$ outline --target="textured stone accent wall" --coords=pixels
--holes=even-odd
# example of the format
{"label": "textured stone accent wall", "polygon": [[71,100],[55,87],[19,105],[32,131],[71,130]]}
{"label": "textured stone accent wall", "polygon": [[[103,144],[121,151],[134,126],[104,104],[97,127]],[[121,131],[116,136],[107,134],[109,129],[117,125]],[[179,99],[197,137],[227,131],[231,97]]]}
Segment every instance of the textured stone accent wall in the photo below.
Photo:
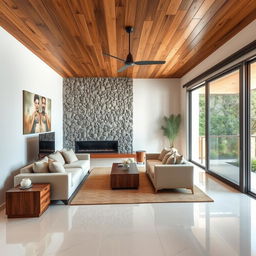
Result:
{"label": "textured stone accent wall", "polygon": [[69,148],[75,148],[75,141],[90,140],[118,140],[119,146],[119,153],[132,152],[133,132],[133,88],[132,79],[128,78],[65,78],[63,84],[63,107],[64,114],[63,118],[64,140],[64,147]]}

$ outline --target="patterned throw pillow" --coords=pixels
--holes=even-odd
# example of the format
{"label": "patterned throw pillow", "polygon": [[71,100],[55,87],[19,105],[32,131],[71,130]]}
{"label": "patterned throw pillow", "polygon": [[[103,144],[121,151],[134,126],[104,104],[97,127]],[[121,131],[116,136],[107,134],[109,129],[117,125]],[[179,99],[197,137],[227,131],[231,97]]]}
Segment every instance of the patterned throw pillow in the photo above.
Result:
{"label": "patterned throw pillow", "polygon": [[158,159],[161,161],[162,161],[165,155],[169,152],[170,152],[171,149],[168,149],[164,148],[161,152]]}
{"label": "patterned throw pillow", "polygon": [[167,161],[169,157],[173,155],[171,152],[168,152],[164,157],[162,161],[162,164],[166,164]]}
{"label": "patterned throw pillow", "polygon": [[166,164],[175,164],[176,162],[176,154],[175,153],[173,154],[167,159]]}

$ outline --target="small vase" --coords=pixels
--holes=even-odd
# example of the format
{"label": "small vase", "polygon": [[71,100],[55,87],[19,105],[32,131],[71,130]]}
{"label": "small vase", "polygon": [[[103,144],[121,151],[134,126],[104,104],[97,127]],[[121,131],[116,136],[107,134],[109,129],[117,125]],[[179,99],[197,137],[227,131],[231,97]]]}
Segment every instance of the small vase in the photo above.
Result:
{"label": "small vase", "polygon": [[20,186],[23,187],[29,187],[31,184],[32,183],[30,179],[28,178],[23,178],[21,182],[20,181]]}

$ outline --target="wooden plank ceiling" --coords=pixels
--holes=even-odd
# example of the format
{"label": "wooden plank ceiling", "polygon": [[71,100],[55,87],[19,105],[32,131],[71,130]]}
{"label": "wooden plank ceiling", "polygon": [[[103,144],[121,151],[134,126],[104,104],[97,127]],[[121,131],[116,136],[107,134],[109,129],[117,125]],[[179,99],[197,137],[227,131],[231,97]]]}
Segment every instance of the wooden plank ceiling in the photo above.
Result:
{"label": "wooden plank ceiling", "polygon": [[[55,70],[63,77],[118,77],[151,78],[181,77],[256,18],[256,0],[250,0],[21,0],[0,0],[0,25]],[[134,66],[123,72],[117,73],[118,68],[122,67],[123,63],[112,58],[104,56],[103,51],[125,59],[128,52],[128,36],[123,28],[128,25],[135,27],[132,37],[132,53],[135,60],[166,60],[166,64],[162,65],[142,66]]]}

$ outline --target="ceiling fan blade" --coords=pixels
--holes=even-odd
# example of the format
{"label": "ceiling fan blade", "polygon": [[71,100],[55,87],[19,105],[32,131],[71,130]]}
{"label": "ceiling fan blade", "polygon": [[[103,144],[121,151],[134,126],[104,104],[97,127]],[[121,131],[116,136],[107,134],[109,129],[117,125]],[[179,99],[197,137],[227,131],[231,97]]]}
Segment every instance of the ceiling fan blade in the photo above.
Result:
{"label": "ceiling fan blade", "polygon": [[122,67],[117,71],[120,72],[121,72],[125,70],[129,67],[130,67],[130,65],[126,65]]}
{"label": "ceiling fan blade", "polygon": [[111,55],[107,53],[103,53],[103,55],[112,57],[113,58],[114,58],[123,62],[125,62],[125,60],[115,56]]}
{"label": "ceiling fan blade", "polygon": [[167,62],[165,61],[135,61],[134,63],[137,65],[145,65],[160,64],[164,64]]}

